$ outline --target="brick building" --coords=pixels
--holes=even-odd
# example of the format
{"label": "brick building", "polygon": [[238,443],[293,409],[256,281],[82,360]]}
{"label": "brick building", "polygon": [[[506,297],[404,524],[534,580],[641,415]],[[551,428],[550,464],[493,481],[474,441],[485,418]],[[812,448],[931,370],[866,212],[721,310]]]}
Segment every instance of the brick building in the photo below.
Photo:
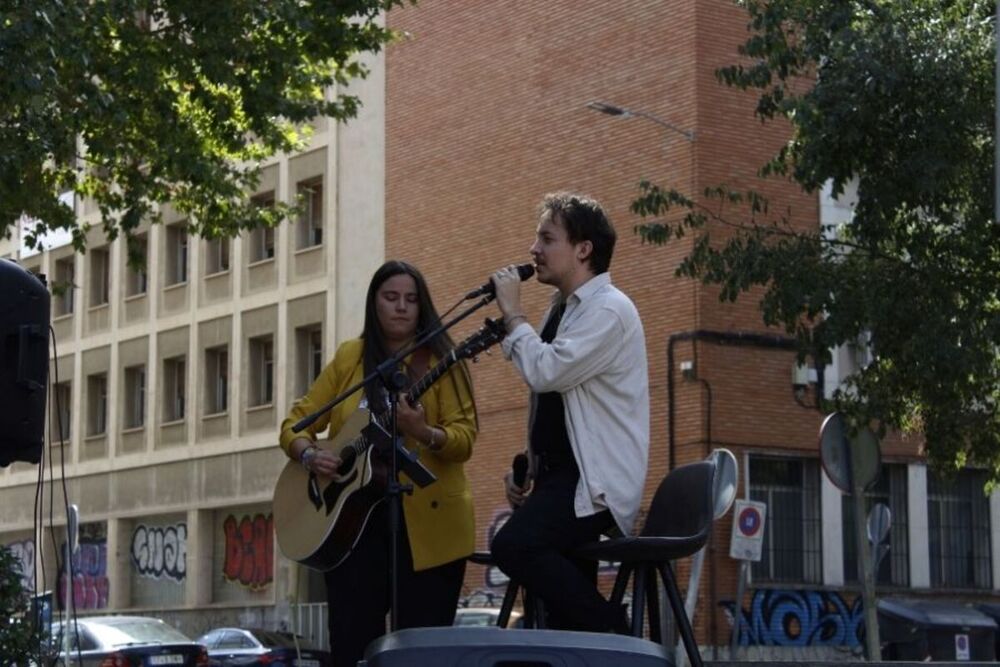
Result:
{"label": "brick building", "polygon": [[[652,396],[652,443],[646,498],[671,466],[702,458],[714,447],[728,447],[750,471],[751,497],[769,504],[763,561],[752,567],[752,589],[741,603],[751,627],[743,642],[768,646],[857,648],[858,596],[850,504],[820,470],[816,440],[823,415],[814,408],[819,381],[827,393],[864,358],[864,345],[836,350],[834,365],[805,374],[804,386],[793,386],[794,355],[780,331],[764,327],[753,295],[721,304],[716,290],[673,275],[691,239],[661,247],[643,246],[631,228],[640,220],[628,211],[642,178],[694,194],[714,185],[762,191],[805,230],[850,216],[849,197],[811,196],[778,179],[760,180],[755,173],[787,138],[787,127],[754,118],[755,96],[720,85],[713,71],[738,60],[736,47],[747,38],[745,11],[725,0],[680,0],[612,3],[584,0],[578,2],[426,3],[390,13],[389,23],[406,37],[388,50],[386,129],[386,254],[409,258],[425,269],[441,306],[481,280],[496,266],[528,260],[539,199],[548,191],[566,189],[588,193],[604,203],[620,235],[611,270],[612,280],[635,300],[645,324]],[[922,463],[916,443],[894,439],[883,443],[883,473],[869,499],[888,503],[894,515],[890,554],[879,569],[880,594],[913,594],[982,599],[1000,587],[996,549],[1000,516],[997,496],[983,497],[980,472],[965,471],[953,486],[940,483]],[[498,357],[479,363],[475,375],[482,430],[470,467],[482,548],[505,513],[500,477],[524,442],[527,395],[509,365]],[[728,646],[731,624],[721,606],[735,597],[737,567],[729,555],[730,516],[719,522],[702,578],[695,630],[701,645]],[[484,598],[476,590],[500,591],[495,572],[470,571],[466,590],[474,604]],[[601,101],[654,115],[659,121],[601,115],[585,105]],[[523,289],[530,319],[539,322],[549,291],[534,282]],[[682,563],[678,578],[685,589],[688,568]],[[771,615],[780,603],[786,610],[777,621]]]}

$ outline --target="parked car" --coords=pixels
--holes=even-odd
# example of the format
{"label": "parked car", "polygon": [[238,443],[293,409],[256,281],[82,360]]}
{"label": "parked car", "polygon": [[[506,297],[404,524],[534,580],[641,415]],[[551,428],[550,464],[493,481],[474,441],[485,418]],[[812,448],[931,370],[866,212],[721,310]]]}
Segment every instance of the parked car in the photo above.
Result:
{"label": "parked car", "polygon": [[326,667],[332,664],[332,657],[330,653],[317,648],[304,638],[290,633],[262,629],[216,628],[198,638],[198,642],[206,646],[212,667],[241,667],[263,665],[270,667]]}
{"label": "parked car", "polygon": [[[496,626],[498,621],[500,610],[499,608],[486,607],[464,607],[457,610],[453,625],[463,627],[473,627]],[[511,628],[517,628],[522,627],[523,623],[521,618],[522,614],[512,610],[506,627]]]}
{"label": "parked car", "polygon": [[58,655],[56,663],[59,667],[146,667],[160,666],[179,667],[209,667],[207,649],[160,619],[137,616],[101,616],[78,618],[75,627],[72,621],[53,625],[50,645]]}

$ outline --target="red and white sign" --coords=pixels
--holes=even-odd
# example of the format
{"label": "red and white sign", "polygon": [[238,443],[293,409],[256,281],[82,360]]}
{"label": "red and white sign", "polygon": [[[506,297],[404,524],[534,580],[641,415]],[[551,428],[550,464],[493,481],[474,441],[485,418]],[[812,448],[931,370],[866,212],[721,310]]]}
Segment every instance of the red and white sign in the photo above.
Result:
{"label": "red and white sign", "polygon": [[731,536],[730,557],[738,560],[759,561],[761,557],[766,514],[766,504],[747,500],[736,500],[734,506],[734,518]]}

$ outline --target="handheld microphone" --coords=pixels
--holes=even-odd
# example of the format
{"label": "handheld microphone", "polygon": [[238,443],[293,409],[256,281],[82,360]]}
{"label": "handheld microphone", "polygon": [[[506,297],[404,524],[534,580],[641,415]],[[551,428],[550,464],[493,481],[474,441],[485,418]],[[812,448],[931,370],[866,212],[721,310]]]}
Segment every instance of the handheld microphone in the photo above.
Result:
{"label": "handheld microphone", "polygon": [[[481,286],[467,293],[464,298],[469,299],[477,298],[484,295],[495,296],[495,287],[491,279]],[[532,264],[526,264],[517,265],[516,269],[521,281],[525,281],[534,275],[535,270]]]}
{"label": "handheld microphone", "polygon": [[519,453],[513,457],[512,466],[512,481],[518,488],[523,488],[526,481],[529,465],[528,457],[523,453]]}

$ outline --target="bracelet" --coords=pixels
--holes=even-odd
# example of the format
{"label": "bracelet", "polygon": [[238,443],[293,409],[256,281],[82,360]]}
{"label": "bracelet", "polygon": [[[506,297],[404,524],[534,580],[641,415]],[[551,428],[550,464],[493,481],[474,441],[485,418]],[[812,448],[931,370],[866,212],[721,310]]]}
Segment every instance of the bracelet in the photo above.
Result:
{"label": "bracelet", "polygon": [[303,450],[300,455],[299,461],[306,470],[310,470],[310,464],[313,459],[318,453],[318,449],[316,445],[310,445]]}
{"label": "bracelet", "polygon": [[524,313],[518,313],[510,316],[506,316],[503,318],[504,324],[508,331],[512,328],[512,323],[519,319],[527,320],[527,319]]}
{"label": "bracelet", "polygon": [[441,447],[436,444],[436,429],[432,426],[430,429],[430,435],[429,442],[425,444],[430,450],[434,451],[438,451]]}

